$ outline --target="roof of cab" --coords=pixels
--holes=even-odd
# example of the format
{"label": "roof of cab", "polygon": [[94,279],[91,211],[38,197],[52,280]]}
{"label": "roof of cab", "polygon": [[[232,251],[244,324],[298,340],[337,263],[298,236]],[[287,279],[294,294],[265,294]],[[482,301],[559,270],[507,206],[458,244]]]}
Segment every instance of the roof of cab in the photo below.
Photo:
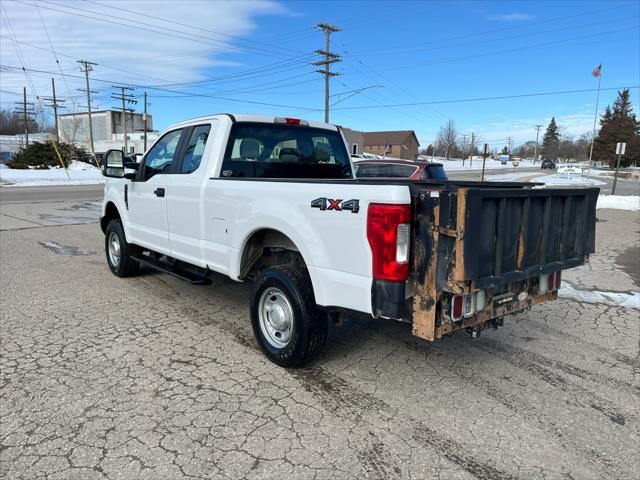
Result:
{"label": "roof of cab", "polygon": [[[241,114],[221,113],[206,116],[198,117],[186,120],[174,124],[171,126],[183,126],[195,124],[201,122],[205,122],[224,117],[230,118],[234,122],[249,122],[270,123],[274,123],[276,118],[286,118],[282,116],[271,116],[248,114]],[[335,131],[339,129],[336,125],[304,119],[299,119],[307,122],[310,127],[319,128]]]}

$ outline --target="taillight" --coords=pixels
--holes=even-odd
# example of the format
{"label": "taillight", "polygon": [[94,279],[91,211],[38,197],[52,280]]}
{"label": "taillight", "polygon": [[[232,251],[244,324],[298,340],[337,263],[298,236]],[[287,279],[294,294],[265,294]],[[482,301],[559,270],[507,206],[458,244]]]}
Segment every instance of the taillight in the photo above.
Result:
{"label": "taillight", "polygon": [[556,272],[554,273],[546,274],[539,276],[539,293],[544,294],[550,291],[559,290],[561,286],[561,272]]}
{"label": "taillight", "polygon": [[373,263],[373,278],[391,281],[405,281],[409,276],[410,205],[405,205],[370,204],[368,209],[367,226],[367,236],[372,251]]}
{"label": "taillight", "polygon": [[453,321],[457,321],[461,319],[463,314],[464,296],[462,295],[456,295],[452,297],[451,306],[451,317]]}
{"label": "taillight", "polygon": [[484,309],[486,305],[486,293],[484,290],[480,290],[475,293],[475,308],[476,312],[482,312]]}

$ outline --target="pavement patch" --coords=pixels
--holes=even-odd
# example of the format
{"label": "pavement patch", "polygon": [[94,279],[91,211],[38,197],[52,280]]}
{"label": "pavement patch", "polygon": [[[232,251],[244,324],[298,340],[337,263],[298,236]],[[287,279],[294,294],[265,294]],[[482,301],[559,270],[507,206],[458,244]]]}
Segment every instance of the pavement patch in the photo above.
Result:
{"label": "pavement patch", "polygon": [[38,243],[45,248],[48,249],[57,254],[65,256],[80,256],[95,255],[97,252],[80,250],[79,247],[67,245],[62,245],[52,241],[39,241]]}

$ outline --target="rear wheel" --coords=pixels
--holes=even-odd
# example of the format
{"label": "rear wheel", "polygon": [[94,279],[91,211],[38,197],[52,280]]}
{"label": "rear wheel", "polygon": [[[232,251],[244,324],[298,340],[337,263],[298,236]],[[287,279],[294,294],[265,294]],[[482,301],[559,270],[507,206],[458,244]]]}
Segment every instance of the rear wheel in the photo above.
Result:
{"label": "rear wheel", "polygon": [[110,221],[105,232],[105,251],[109,267],[113,274],[120,277],[126,277],[131,276],[137,273],[139,266],[138,262],[131,258],[131,253],[133,249],[132,245],[127,243],[121,221],[116,219]]}
{"label": "rear wheel", "polygon": [[318,309],[315,303],[311,283],[306,269],[300,266],[285,265],[265,269],[258,277],[253,288],[251,302],[251,320],[254,334],[262,350],[271,361],[283,367],[301,367],[318,355],[324,345],[327,334],[327,315]]}

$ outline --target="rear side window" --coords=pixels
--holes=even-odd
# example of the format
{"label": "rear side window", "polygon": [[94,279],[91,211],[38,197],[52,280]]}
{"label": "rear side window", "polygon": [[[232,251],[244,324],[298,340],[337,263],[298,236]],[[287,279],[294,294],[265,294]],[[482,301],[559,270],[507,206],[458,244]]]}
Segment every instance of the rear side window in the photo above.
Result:
{"label": "rear side window", "polygon": [[419,166],[413,166],[409,165],[376,163],[377,164],[356,164],[356,176],[359,178],[373,178],[377,177],[392,178],[408,178],[416,172]]}
{"label": "rear side window", "polygon": [[200,165],[210,130],[210,125],[202,125],[196,127],[193,129],[188,143],[186,147],[185,153],[180,173],[187,174],[194,172]]}
{"label": "rear side window", "polygon": [[297,125],[283,125],[277,124],[238,122],[233,125],[221,171],[220,177],[279,178],[321,178],[325,179],[352,178],[351,166],[347,150],[339,132]]}
{"label": "rear side window", "polygon": [[427,165],[424,170],[422,177],[424,179],[447,180],[448,177],[442,165]]}

